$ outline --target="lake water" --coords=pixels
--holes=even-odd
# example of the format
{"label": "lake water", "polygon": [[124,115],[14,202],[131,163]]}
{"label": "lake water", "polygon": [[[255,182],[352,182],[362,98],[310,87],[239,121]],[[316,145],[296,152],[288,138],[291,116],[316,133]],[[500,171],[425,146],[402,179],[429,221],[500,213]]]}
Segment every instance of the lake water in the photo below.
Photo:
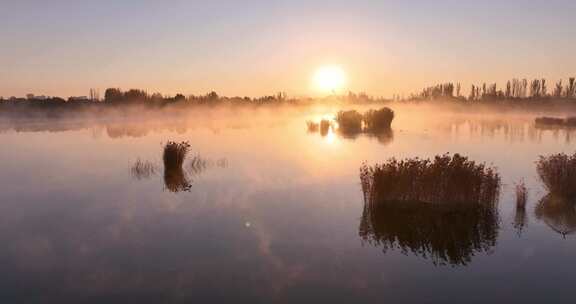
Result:
{"label": "lake water", "polygon": [[[576,228],[576,210],[535,212],[545,192],[537,176],[535,163],[539,155],[575,151],[575,131],[537,129],[532,122],[537,113],[502,113],[498,111],[460,111],[422,106],[392,106],[396,113],[392,135],[345,138],[332,131],[325,136],[307,131],[306,121],[332,117],[339,107],[325,106],[251,110],[199,109],[187,114],[84,120],[0,120],[0,244],[0,298],[2,303],[303,303],[315,301],[322,303],[485,303],[489,302],[572,303],[576,250],[575,236],[569,233]],[[503,184],[497,212],[498,227],[492,244],[483,250],[469,252],[459,264],[433,254],[418,254],[406,248],[387,248],[365,241],[359,233],[364,208],[358,169],[363,162],[378,163],[390,158],[427,157],[450,152],[498,167]],[[187,163],[183,183],[190,185],[187,192],[168,184],[162,170],[162,147],[168,140],[189,142],[192,150],[189,160],[196,156],[202,161],[195,167]],[[515,211],[514,184],[523,179],[529,190],[525,219]],[[132,167],[139,159],[153,169],[140,173]]]}

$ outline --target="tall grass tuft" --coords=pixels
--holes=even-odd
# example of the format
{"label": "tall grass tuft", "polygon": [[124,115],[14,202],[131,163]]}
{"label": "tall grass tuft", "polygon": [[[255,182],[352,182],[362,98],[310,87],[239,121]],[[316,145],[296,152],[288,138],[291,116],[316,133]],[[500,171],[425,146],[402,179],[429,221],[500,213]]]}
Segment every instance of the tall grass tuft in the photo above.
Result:
{"label": "tall grass tuft", "polygon": [[364,118],[365,128],[368,131],[375,132],[384,130],[388,130],[391,128],[391,124],[394,118],[394,112],[389,108],[385,107],[379,110],[370,110],[364,114]]}
{"label": "tall grass tuft", "polygon": [[528,197],[528,191],[525,185],[524,181],[520,181],[515,185],[516,203],[516,208],[514,220],[514,227],[517,231],[518,235],[522,235],[521,234],[527,221],[526,209],[526,205]]}
{"label": "tall grass tuft", "polygon": [[178,143],[170,141],[164,146],[163,159],[165,168],[182,168],[186,156],[189,151],[190,146],[188,142],[184,142]]}
{"label": "tall grass tuft", "polygon": [[576,154],[568,155],[562,153],[549,156],[541,156],[537,162],[537,171],[540,178],[546,188],[551,194],[572,200],[576,198]]}
{"label": "tall grass tuft", "polygon": [[525,209],[525,208],[527,201],[528,195],[528,191],[523,180],[515,185],[516,203],[517,210],[518,209]]}
{"label": "tall grass tuft", "polygon": [[137,159],[137,160],[134,164],[130,169],[132,177],[139,180],[146,179],[151,177],[155,175],[157,170],[156,166],[151,162],[149,161],[143,161],[139,159]]}
{"label": "tall grass tuft", "polygon": [[427,160],[415,158],[401,161],[392,159],[381,165],[370,166],[363,164],[360,170],[360,178],[365,202],[359,233],[363,240],[375,245],[383,246],[384,251],[398,247],[405,252],[410,251],[417,255],[432,258],[435,264],[467,265],[475,253],[482,251],[487,252],[495,245],[498,231],[498,217],[496,205],[500,189],[500,178],[495,169],[477,163],[457,154],[450,156],[446,154]]}
{"label": "tall grass tuft", "polygon": [[363,115],[358,112],[354,110],[348,111],[341,111],[337,113],[336,117],[336,121],[338,124],[339,130],[344,134],[357,134],[362,132],[362,127]]}
{"label": "tall grass tuft", "polygon": [[307,128],[308,132],[313,133],[314,133],[318,132],[319,128],[319,123],[316,123],[312,121],[307,121]]}
{"label": "tall grass tuft", "polygon": [[325,136],[328,135],[330,128],[332,124],[329,120],[323,119],[320,122],[320,132],[321,136]]}
{"label": "tall grass tuft", "polygon": [[491,204],[497,201],[500,188],[500,177],[494,168],[488,167],[484,164],[478,164],[458,154],[437,156],[432,160],[415,158],[399,161],[393,158],[382,164],[372,166],[362,165],[360,171],[361,182],[368,202],[375,204],[385,201],[415,201],[440,204],[447,203],[476,203]]}
{"label": "tall grass tuft", "polygon": [[326,136],[329,132],[330,128],[332,124],[329,120],[323,119],[318,123],[311,121],[307,121],[307,128],[309,133],[315,133],[320,132],[321,136]]}
{"label": "tall grass tuft", "polygon": [[163,158],[164,164],[164,180],[166,188],[172,192],[190,191],[191,185],[183,169],[184,160],[189,151],[190,146],[188,142],[184,142],[178,143],[169,141],[164,148]]}

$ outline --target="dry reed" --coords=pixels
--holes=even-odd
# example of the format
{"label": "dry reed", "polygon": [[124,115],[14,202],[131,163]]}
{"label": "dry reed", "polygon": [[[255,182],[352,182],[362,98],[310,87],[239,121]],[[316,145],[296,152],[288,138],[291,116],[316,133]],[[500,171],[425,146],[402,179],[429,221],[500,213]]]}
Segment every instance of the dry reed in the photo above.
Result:
{"label": "dry reed", "polygon": [[516,203],[516,207],[519,209],[525,209],[525,208],[527,201],[528,195],[528,191],[523,180],[515,185]]}
{"label": "dry reed", "polygon": [[342,111],[338,112],[335,119],[338,124],[339,130],[344,134],[356,134],[362,132],[362,125],[363,115],[358,112],[354,110],[348,111]]}
{"label": "dry reed", "polygon": [[308,132],[313,133],[315,133],[319,131],[319,123],[316,123],[312,121],[307,121],[307,128]]}
{"label": "dry reed", "polygon": [[540,156],[540,158],[537,162],[537,171],[540,178],[546,188],[551,194],[569,199],[573,199],[576,198],[576,154],[571,155],[567,155],[563,153],[547,156]]}
{"label": "dry reed", "polygon": [[178,143],[170,141],[164,146],[163,159],[165,168],[182,168],[184,161],[186,156],[189,151],[190,146],[188,142],[184,142]]}
{"label": "dry reed", "polygon": [[363,240],[383,247],[385,251],[392,248],[400,248],[405,252],[410,251],[417,255],[432,258],[435,264],[466,265],[476,252],[487,251],[495,245],[498,229],[498,217],[496,205],[500,189],[500,178],[495,169],[477,163],[457,154],[450,156],[446,154],[427,160],[417,158],[400,161],[392,159],[383,164],[370,167],[363,163],[360,172],[360,178],[365,201],[363,214],[359,232]]}
{"label": "dry reed", "polygon": [[371,167],[363,164],[360,170],[360,176],[366,200],[371,203],[378,203],[384,201],[415,201],[433,203],[495,203],[498,199],[500,187],[500,177],[494,168],[488,167],[483,164],[478,164],[458,154],[452,156],[446,155],[437,156],[432,160],[421,159],[417,158],[398,161],[393,158],[382,164],[378,164]]}
{"label": "dry reed", "polygon": [[149,178],[156,174],[157,169],[156,167],[152,162],[148,161],[143,161],[139,159],[138,159],[130,169],[132,177],[133,177],[139,180]]}
{"label": "dry reed", "polygon": [[394,118],[394,113],[390,108],[385,107],[379,110],[370,110],[364,114],[363,121],[364,119],[365,127],[366,131],[377,132],[377,131],[388,130],[391,128],[391,124]]}
{"label": "dry reed", "polygon": [[166,188],[172,192],[190,191],[191,185],[183,169],[183,164],[190,147],[189,142],[184,142],[178,143],[169,141],[164,148],[163,158],[164,164],[164,180]]}

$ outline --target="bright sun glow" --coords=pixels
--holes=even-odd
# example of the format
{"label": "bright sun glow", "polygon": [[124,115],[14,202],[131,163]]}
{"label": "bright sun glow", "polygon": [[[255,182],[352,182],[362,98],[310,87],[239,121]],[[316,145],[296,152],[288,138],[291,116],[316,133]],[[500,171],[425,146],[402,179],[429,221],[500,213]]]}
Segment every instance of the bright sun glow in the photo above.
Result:
{"label": "bright sun glow", "polygon": [[344,88],[346,83],[346,76],[344,71],[341,67],[335,66],[324,66],[317,70],[314,76],[314,81],[316,88],[322,92],[327,93],[333,93]]}

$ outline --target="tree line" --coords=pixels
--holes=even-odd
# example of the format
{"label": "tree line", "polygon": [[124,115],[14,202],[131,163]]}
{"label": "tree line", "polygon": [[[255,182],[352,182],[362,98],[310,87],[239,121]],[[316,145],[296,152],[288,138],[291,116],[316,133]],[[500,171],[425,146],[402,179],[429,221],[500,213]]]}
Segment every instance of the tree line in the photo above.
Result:
{"label": "tree line", "polygon": [[546,79],[533,79],[531,82],[526,79],[514,79],[507,81],[506,86],[500,89],[496,83],[483,83],[480,85],[472,84],[468,95],[464,96],[462,92],[460,83],[448,83],[440,84],[424,88],[419,93],[410,95],[409,99],[414,100],[426,100],[446,98],[453,98],[470,101],[508,100],[539,99],[576,99],[576,85],[575,78],[571,76],[565,84],[562,80],[557,82],[551,87]]}

